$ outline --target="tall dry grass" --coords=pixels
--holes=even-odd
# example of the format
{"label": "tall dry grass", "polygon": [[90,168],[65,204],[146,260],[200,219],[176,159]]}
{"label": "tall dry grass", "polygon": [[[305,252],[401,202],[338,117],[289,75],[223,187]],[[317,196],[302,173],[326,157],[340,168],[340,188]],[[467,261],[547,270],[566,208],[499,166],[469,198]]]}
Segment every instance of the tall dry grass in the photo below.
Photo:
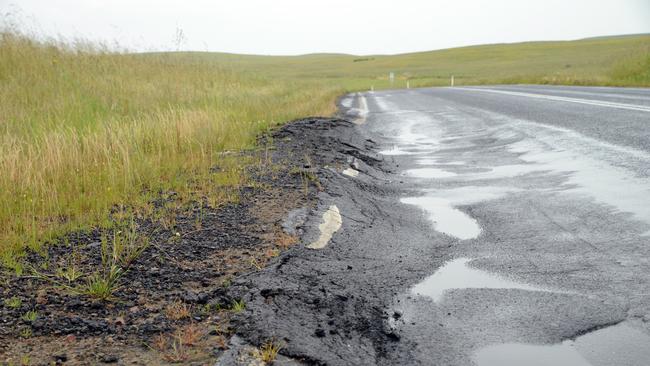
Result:
{"label": "tall dry grass", "polygon": [[[54,43],[38,42],[14,33],[5,33],[0,36],[0,256],[5,266],[15,266],[27,246],[39,251],[44,243],[67,231],[106,224],[112,209],[117,206],[144,207],[159,193],[172,190],[186,197],[197,196],[215,205],[233,199],[232,188],[243,183],[242,167],[246,162],[222,153],[228,150],[239,150],[252,147],[256,136],[278,123],[301,116],[332,113],[335,96],[342,90],[316,83],[270,80],[233,71],[206,60],[178,59],[164,55],[133,55],[113,53],[91,47],[73,48]],[[211,170],[214,165],[222,169]]]}

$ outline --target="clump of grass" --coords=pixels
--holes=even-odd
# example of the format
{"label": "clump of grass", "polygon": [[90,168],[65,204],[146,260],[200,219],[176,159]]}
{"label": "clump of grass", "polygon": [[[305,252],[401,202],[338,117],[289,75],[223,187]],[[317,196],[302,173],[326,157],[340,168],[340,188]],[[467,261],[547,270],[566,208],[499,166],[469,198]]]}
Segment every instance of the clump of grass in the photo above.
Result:
{"label": "clump of grass", "polygon": [[235,300],[232,302],[231,309],[232,312],[237,313],[244,311],[246,309],[246,305],[243,299],[239,299],[241,300]]}
{"label": "clump of grass", "polygon": [[9,308],[14,309],[20,308],[22,304],[22,300],[18,297],[16,296],[14,296],[10,298],[4,300],[4,305]]}
{"label": "clump of grass", "polygon": [[165,309],[165,315],[168,319],[173,320],[180,320],[188,318],[191,316],[191,311],[190,307],[186,304],[179,300],[177,300],[167,305]]}
{"label": "clump of grass", "polygon": [[31,338],[33,334],[33,332],[31,328],[27,327],[28,328],[23,328],[20,332],[20,336],[23,338]]}
{"label": "clump of grass", "polygon": [[93,298],[104,301],[112,299],[114,293],[118,288],[119,283],[118,282],[123,273],[123,269],[116,265],[112,265],[108,269],[97,272],[89,276],[85,285],[82,289],[81,292]]}
{"label": "clump of grass", "polygon": [[66,280],[68,284],[74,282],[82,276],[83,274],[74,264],[70,264],[64,268],[58,268],[56,272],[56,276],[59,278]]}
{"label": "clump of grass", "polygon": [[136,222],[131,214],[126,224],[120,225],[120,229],[114,229],[110,237],[102,236],[102,261],[116,263],[126,268],[148,248],[149,244],[149,239],[138,232]]}
{"label": "clump of grass", "polygon": [[198,344],[204,333],[199,329],[199,327],[194,324],[190,324],[182,328],[177,331],[177,337],[183,345],[190,346],[194,346]]}
{"label": "clump of grass", "polygon": [[38,312],[34,310],[29,310],[31,311],[27,311],[21,318],[25,321],[30,322],[32,322],[36,320],[38,316]]}
{"label": "clump of grass", "polygon": [[173,336],[168,336],[162,333],[153,338],[150,347],[156,350],[162,354],[162,357],[165,361],[175,363],[180,363],[188,361],[190,357],[189,348],[197,345],[202,335],[202,333],[196,325],[191,324],[183,328],[177,330]]}
{"label": "clump of grass", "polygon": [[188,360],[190,356],[186,345],[183,344],[181,339],[177,338],[174,338],[171,343],[169,348],[163,355],[163,359],[169,362],[176,363],[180,363]]}
{"label": "clump of grass", "polygon": [[283,346],[279,343],[274,341],[266,341],[257,351],[257,356],[260,360],[266,364],[271,364],[274,362]]}

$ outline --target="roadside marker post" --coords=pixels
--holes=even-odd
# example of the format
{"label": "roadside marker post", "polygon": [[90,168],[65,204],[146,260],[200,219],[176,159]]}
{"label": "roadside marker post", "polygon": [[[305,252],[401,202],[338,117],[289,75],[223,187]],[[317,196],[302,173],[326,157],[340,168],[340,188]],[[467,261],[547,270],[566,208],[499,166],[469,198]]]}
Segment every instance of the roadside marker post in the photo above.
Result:
{"label": "roadside marker post", "polygon": [[451,78],[450,86],[453,87],[454,87],[455,84],[454,75],[452,75]]}
{"label": "roadside marker post", "polygon": [[394,83],[394,79],[395,77],[394,72],[390,72],[389,75],[389,80],[392,87]]}
{"label": "roadside marker post", "polygon": [[406,87],[408,89],[410,89],[410,81],[407,80]]}

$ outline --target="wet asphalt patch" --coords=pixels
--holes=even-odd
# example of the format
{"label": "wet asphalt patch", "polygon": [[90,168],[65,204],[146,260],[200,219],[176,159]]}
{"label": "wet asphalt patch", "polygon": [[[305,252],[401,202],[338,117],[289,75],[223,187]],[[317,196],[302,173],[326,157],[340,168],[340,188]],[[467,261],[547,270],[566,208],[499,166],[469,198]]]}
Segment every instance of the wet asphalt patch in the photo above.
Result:
{"label": "wet asphalt patch", "polygon": [[[650,319],[644,256],[647,251],[642,234],[649,229],[644,208],[631,202],[643,189],[644,177],[631,178],[627,175],[643,162],[637,157],[623,161],[626,153],[583,137],[527,121],[515,121],[468,107],[462,110],[412,91],[365,94],[366,123],[358,125],[342,121],[319,121],[290,125],[301,149],[312,154],[321,186],[318,207],[308,215],[301,245],[284,254],[275,265],[240,280],[232,290],[251,304],[238,323],[238,335],[255,345],[271,339],[280,339],[285,345],[282,354],[313,364],[367,364],[506,365],[530,356],[567,365],[578,359],[599,366],[596,343],[609,342],[610,364],[644,365],[647,328],[645,319]],[[318,239],[323,213],[334,204],[338,209],[343,223],[321,250],[311,251],[304,247]],[[596,180],[598,170],[609,172],[610,183],[600,186]],[[353,158],[359,161],[357,177],[344,173]],[[629,194],[612,195],[611,185],[630,186]],[[358,96],[351,96],[341,111],[358,108]],[[633,351],[620,352],[629,338],[639,339]],[[426,111],[415,106],[428,102]]]}

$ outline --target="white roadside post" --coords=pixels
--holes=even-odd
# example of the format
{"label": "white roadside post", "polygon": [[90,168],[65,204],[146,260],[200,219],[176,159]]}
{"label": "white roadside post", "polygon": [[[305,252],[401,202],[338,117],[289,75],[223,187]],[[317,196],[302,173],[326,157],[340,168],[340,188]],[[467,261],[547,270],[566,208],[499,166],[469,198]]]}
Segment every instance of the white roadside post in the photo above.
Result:
{"label": "white roadside post", "polygon": [[450,86],[453,87],[454,87],[455,82],[454,77],[454,75],[452,75],[451,78]]}
{"label": "white roadside post", "polygon": [[410,90],[410,81],[407,80],[406,86],[408,90],[409,88]]}
{"label": "white roadside post", "polygon": [[390,72],[389,74],[389,78],[390,84],[392,87],[394,83],[394,79],[395,77],[394,72]]}

